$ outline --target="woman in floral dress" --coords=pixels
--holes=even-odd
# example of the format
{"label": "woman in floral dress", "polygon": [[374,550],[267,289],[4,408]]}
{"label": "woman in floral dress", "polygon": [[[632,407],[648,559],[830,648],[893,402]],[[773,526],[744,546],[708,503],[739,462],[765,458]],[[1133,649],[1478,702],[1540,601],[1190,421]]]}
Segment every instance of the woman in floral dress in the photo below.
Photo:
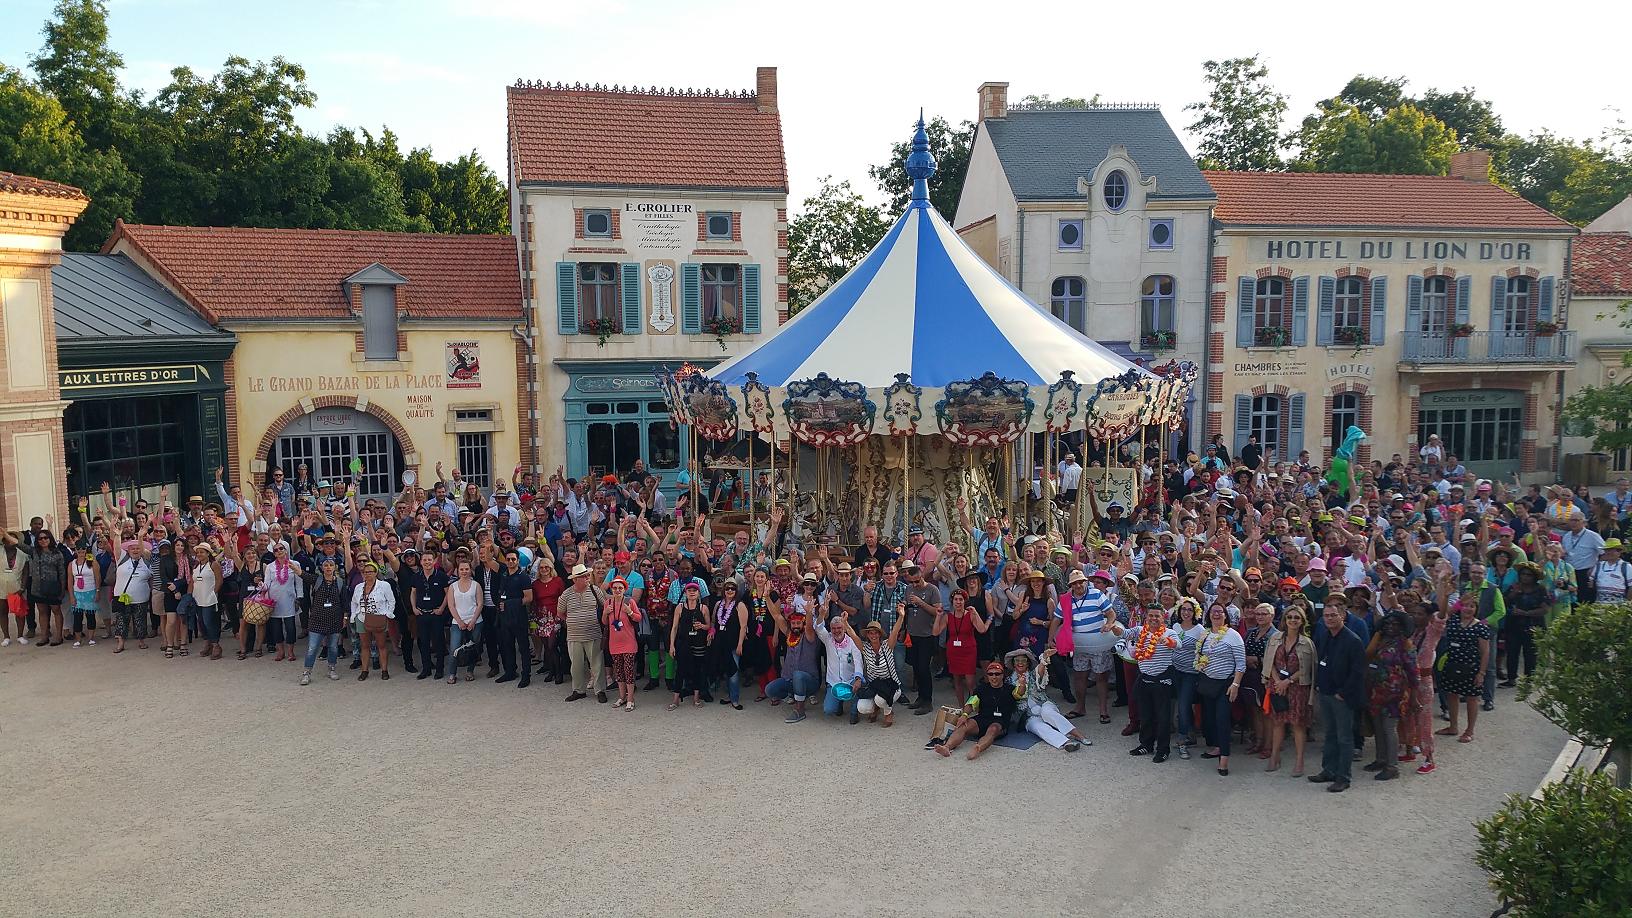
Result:
{"label": "woman in floral dress", "polygon": [[1369,705],[1375,725],[1376,760],[1364,767],[1366,771],[1375,772],[1375,780],[1391,780],[1399,776],[1398,765],[1399,752],[1398,729],[1401,720],[1412,715],[1418,702],[1418,670],[1415,651],[1410,638],[1412,628],[1404,612],[1390,612],[1384,617],[1377,633],[1373,635],[1367,652],[1370,668]]}
{"label": "woman in floral dress", "polygon": [[1307,731],[1311,716],[1311,692],[1315,671],[1315,648],[1307,633],[1307,612],[1300,602],[1287,607],[1283,615],[1283,627],[1271,649],[1265,652],[1270,655],[1271,668],[1266,669],[1266,679],[1270,693],[1269,734],[1270,761],[1265,770],[1272,772],[1280,767],[1280,753],[1287,727],[1291,728],[1295,751],[1293,777],[1303,776]]}

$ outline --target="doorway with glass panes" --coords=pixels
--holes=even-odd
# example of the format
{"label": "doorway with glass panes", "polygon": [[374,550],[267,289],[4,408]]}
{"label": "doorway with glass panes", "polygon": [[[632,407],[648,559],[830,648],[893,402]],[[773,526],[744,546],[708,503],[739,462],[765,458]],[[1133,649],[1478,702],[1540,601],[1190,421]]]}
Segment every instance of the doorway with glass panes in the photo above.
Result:
{"label": "doorway with glass panes", "polygon": [[268,469],[281,468],[289,482],[298,481],[297,468],[305,463],[312,481],[328,480],[342,494],[345,481],[356,479],[359,498],[391,498],[401,489],[400,478],[404,463],[401,445],[382,420],[367,413],[345,408],[323,408],[290,422],[280,433],[267,457]]}

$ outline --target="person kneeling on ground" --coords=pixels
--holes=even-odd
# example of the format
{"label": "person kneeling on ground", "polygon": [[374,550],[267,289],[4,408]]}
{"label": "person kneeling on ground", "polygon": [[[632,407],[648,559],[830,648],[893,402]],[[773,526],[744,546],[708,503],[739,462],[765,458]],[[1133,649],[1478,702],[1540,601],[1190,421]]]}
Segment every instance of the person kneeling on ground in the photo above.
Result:
{"label": "person kneeling on ground", "polygon": [[771,681],[766,687],[766,693],[770,698],[778,700],[792,696],[792,708],[783,723],[798,723],[806,718],[806,700],[821,682],[819,660],[821,646],[814,628],[815,616],[796,611],[786,618],[786,651],[781,664],[780,677]]}
{"label": "person kneeling on ground", "polygon": [[973,735],[979,737],[975,745],[966,756],[973,761],[999,738],[1008,732],[1008,727],[1018,708],[1013,692],[1005,683],[1005,669],[998,661],[990,661],[985,668],[985,677],[965,704],[963,710],[964,717],[945,744],[935,744],[934,749],[940,756],[947,757],[966,739]]}
{"label": "person kneeling on ground", "polygon": [[893,650],[899,638],[904,618],[897,617],[894,627],[886,640],[882,624],[875,620],[867,623],[863,630],[864,636],[860,647],[866,687],[859,693],[856,705],[856,711],[867,716],[870,722],[877,720],[879,711],[884,713],[883,727],[893,726],[893,707],[902,695]]}
{"label": "person kneeling on ground", "polygon": [[1008,653],[1003,660],[1013,669],[1008,679],[1020,711],[1025,718],[1024,727],[1027,731],[1057,749],[1073,751],[1091,743],[1060,711],[1047,695],[1048,675],[1047,664],[1055,653],[1053,647],[1044,651],[1042,663],[1038,666],[1036,656],[1028,649],[1018,649]]}
{"label": "person kneeling on ground", "polygon": [[[819,620],[816,625],[818,636],[827,649],[827,689],[823,702],[823,713],[829,716],[843,715],[845,701],[854,701],[861,693],[863,679],[860,652],[845,617],[836,614],[825,627]],[[854,707],[851,713],[851,724],[858,720]]]}

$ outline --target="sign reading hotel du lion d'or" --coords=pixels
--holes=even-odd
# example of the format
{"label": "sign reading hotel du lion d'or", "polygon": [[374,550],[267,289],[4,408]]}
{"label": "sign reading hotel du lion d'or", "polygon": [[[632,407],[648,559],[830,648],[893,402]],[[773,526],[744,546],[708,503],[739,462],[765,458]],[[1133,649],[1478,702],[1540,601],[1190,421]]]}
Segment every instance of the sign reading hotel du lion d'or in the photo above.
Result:
{"label": "sign reading hotel du lion d'or", "polygon": [[1470,260],[1508,262],[1534,260],[1532,243],[1513,241],[1485,241],[1465,239],[1432,240],[1428,239],[1396,239],[1308,238],[1304,239],[1263,239],[1265,259],[1273,261],[1304,259],[1308,260],[1421,261]]}
{"label": "sign reading hotel du lion d'or", "polygon": [[622,213],[622,234],[637,248],[652,252],[680,252],[689,248],[687,230],[694,234],[689,238],[694,243],[696,213],[693,205],[689,203],[641,201],[624,202]]}

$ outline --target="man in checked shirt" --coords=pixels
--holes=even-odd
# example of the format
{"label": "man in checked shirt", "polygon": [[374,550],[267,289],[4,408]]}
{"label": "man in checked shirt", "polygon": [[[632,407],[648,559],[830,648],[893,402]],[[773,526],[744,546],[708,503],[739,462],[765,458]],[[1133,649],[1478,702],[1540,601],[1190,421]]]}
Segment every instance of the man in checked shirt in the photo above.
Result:
{"label": "man in checked shirt", "polygon": [[[896,562],[891,560],[885,562],[878,582],[872,592],[867,609],[871,621],[876,621],[890,634],[899,615],[905,614],[905,602],[909,586],[901,579]],[[893,651],[898,671],[904,673],[908,671],[906,649],[898,642]],[[912,702],[903,697],[899,704],[912,707]]]}

